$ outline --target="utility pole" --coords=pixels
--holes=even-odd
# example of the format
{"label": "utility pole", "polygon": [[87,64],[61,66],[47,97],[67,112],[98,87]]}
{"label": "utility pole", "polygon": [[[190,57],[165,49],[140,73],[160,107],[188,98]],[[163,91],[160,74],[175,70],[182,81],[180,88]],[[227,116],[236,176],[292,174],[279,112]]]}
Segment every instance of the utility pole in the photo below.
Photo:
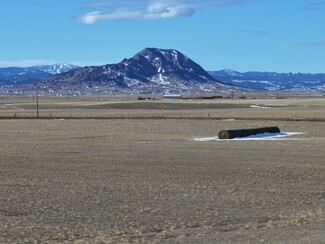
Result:
{"label": "utility pole", "polygon": [[39,118],[39,99],[38,98],[39,92],[38,88],[39,89],[37,85],[36,88],[36,106],[37,114],[37,118]]}

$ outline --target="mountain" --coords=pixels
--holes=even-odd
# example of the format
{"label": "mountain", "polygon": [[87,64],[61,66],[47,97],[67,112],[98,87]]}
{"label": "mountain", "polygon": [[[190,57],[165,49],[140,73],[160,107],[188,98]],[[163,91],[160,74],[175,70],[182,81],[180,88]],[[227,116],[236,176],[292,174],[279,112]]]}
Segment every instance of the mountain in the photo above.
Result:
{"label": "mountain", "polygon": [[212,92],[230,90],[236,90],[236,88],[228,85],[214,78],[209,74],[199,65],[178,51],[171,49],[146,48],[129,59],[124,59],[121,63],[79,68],[63,73],[51,76],[38,84],[42,93],[58,93],[87,94],[95,91],[99,91],[103,93],[133,93],[137,94],[142,93],[173,93]]}
{"label": "mountain", "polygon": [[0,90],[2,94],[30,94],[35,92],[35,88],[36,82],[41,93],[46,94],[58,95],[69,94],[92,94],[96,92],[100,92],[104,94],[127,93],[139,94],[144,93],[180,93],[184,94],[195,93],[209,93],[239,91],[256,90],[300,92],[325,92],[325,74],[295,73],[257,72],[240,72],[228,69],[217,71],[206,72],[202,67],[183,54],[176,50],[168,49],[146,48],[129,59],[125,59],[116,64],[109,64],[101,66],[79,67],[69,64],[60,64],[36,66],[25,68],[12,67],[10,68],[0,68]]}
{"label": "mountain", "polygon": [[325,92],[325,74],[296,73],[287,73],[265,72],[248,72],[242,73],[234,70],[224,69],[226,70],[208,72],[210,75],[227,83],[240,87],[248,89],[264,90],[279,91],[286,91],[309,92]]}
{"label": "mountain", "polygon": [[63,63],[59,63],[52,65],[45,65],[35,66],[23,68],[18,67],[0,68],[0,86],[5,86],[25,84],[32,83],[42,80],[54,74],[57,74],[68,71],[72,69],[78,68],[79,67],[74,65]]}
{"label": "mountain", "polygon": [[79,68],[79,66],[74,65],[66,63],[56,63],[58,64],[48,65],[43,65],[31,67],[32,68],[38,69],[46,73],[54,74],[58,74],[63,73],[69,71],[73,69]]}

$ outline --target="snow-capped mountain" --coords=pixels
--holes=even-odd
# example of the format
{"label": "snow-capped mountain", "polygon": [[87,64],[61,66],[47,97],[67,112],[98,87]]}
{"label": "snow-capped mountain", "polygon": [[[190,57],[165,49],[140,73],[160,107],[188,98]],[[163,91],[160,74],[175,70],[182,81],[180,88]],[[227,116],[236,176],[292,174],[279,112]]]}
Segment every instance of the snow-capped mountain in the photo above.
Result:
{"label": "snow-capped mountain", "polygon": [[0,68],[0,86],[6,86],[24,84],[37,82],[50,76],[50,75],[57,74],[68,71],[72,69],[78,68],[79,67],[74,65],[63,63],[60,63],[52,65],[44,65],[28,67],[24,68],[16,67]]}
{"label": "snow-capped mountain", "polygon": [[229,69],[218,71],[207,72],[199,65],[183,54],[176,50],[168,49],[146,48],[129,59],[125,59],[119,63],[100,66],[80,67],[73,65],[64,63],[60,64],[36,66],[25,68],[12,67],[10,68],[0,68],[0,84],[1,92],[7,94],[30,94],[35,92],[35,84],[39,87],[40,92],[47,94],[91,94],[98,91],[109,94],[118,93],[202,93],[206,92],[210,93],[221,92],[256,90],[311,92],[325,92],[325,74],[295,73],[257,72],[247,72],[243,73]]}
{"label": "snow-capped mountain", "polygon": [[209,72],[210,75],[227,83],[240,87],[250,89],[262,90],[281,91],[287,91],[310,92],[316,91],[325,92],[325,74],[296,73],[287,73],[265,72],[249,72],[241,73],[237,71],[226,69],[227,70],[215,71]]}
{"label": "snow-capped mountain", "polygon": [[38,84],[42,92],[87,94],[96,91],[100,91],[104,93],[173,93],[212,92],[236,89],[235,87],[227,85],[209,75],[202,67],[183,54],[175,50],[169,49],[146,48],[129,59],[125,59],[121,62],[117,64],[112,64],[79,68],[60,74],[55,75],[48,78]]}
{"label": "snow-capped mountain", "polygon": [[69,71],[73,69],[79,68],[79,66],[74,65],[66,63],[56,63],[58,64],[48,65],[42,65],[31,67],[32,68],[38,69],[46,73],[54,74],[58,74],[63,73]]}

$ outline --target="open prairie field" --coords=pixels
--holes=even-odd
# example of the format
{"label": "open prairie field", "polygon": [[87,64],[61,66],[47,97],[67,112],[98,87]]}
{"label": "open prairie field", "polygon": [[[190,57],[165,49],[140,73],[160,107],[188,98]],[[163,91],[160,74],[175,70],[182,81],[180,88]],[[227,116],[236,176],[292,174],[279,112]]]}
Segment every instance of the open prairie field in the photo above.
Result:
{"label": "open prairie field", "polygon": [[[194,100],[178,101],[102,101],[78,100],[70,101],[40,99],[40,119],[27,119],[36,115],[32,98],[9,98],[13,100],[2,100],[0,106],[0,243],[214,243],[227,242],[236,243],[259,242],[274,242],[323,243],[325,238],[325,103],[324,99],[282,99],[199,101]],[[195,141],[194,138],[216,137],[218,132],[223,129],[250,128],[278,125],[282,132],[298,132],[303,133],[277,140],[259,140],[241,141],[227,140]]]}
{"label": "open prairie field", "polygon": [[[68,118],[90,119],[94,118],[111,119],[130,119],[134,118],[139,119],[177,119],[182,118],[193,119],[230,119],[234,118],[239,119],[260,119],[275,120],[277,119],[325,121],[325,96],[298,98],[293,97],[286,99],[274,99],[270,98],[256,99],[234,99],[190,100],[186,99],[180,100],[163,100],[137,101],[138,96],[122,96],[112,97],[108,96],[96,97],[84,96],[82,97],[39,97],[39,118]],[[0,119],[35,118],[37,114],[35,97],[32,96],[28,97],[0,97]]]}

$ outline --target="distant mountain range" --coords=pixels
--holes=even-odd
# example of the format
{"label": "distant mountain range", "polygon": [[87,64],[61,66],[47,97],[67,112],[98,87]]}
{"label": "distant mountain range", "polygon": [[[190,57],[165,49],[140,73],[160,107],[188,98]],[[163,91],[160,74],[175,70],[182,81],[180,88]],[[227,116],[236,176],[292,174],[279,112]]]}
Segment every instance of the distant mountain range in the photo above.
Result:
{"label": "distant mountain range", "polygon": [[248,72],[242,73],[228,69],[224,69],[226,70],[208,72],[209,74],[216,78],[221,80],[226,83],[236,86],[249,89],[262,90],[278,91],[317,92],[325,92],[325,74],[296,73],[287,73],[265,72]]}
{"label": "distant mountain range", "polygon": [[44,65],[28,67],[24,68],[16,67],[0,68],[0,86],[9,86],[13,85],[17,86],[17,85],[33,83],[47,78],[52,75],[62,73],[79,67],[71,64],[61,63],[52,65]]}
{"label": "distant mountain range", "polygon": [[146,48],[129,59],[125,59],[119,63],[100,66],[80,67],[69,64],[44,65],[25,68],[10,67],[12,68],[0,68],[0,92],[3,94],[31,94],[35,92],[35,86],[38,86],[41,93],[55,95],[74,94],[78,95],[85,94],[91,94],[98,92],[110,94],[127,93],[139,94],[144,93],[183,93],[187,94],[192,93],[208,93],[255,90],[284,91],[315,92],[325,92],[325,74],[291,73],[259,72],[248,72],[242,73],[229,69],[207,72],[198,64],[177,50],[169,49]]}

